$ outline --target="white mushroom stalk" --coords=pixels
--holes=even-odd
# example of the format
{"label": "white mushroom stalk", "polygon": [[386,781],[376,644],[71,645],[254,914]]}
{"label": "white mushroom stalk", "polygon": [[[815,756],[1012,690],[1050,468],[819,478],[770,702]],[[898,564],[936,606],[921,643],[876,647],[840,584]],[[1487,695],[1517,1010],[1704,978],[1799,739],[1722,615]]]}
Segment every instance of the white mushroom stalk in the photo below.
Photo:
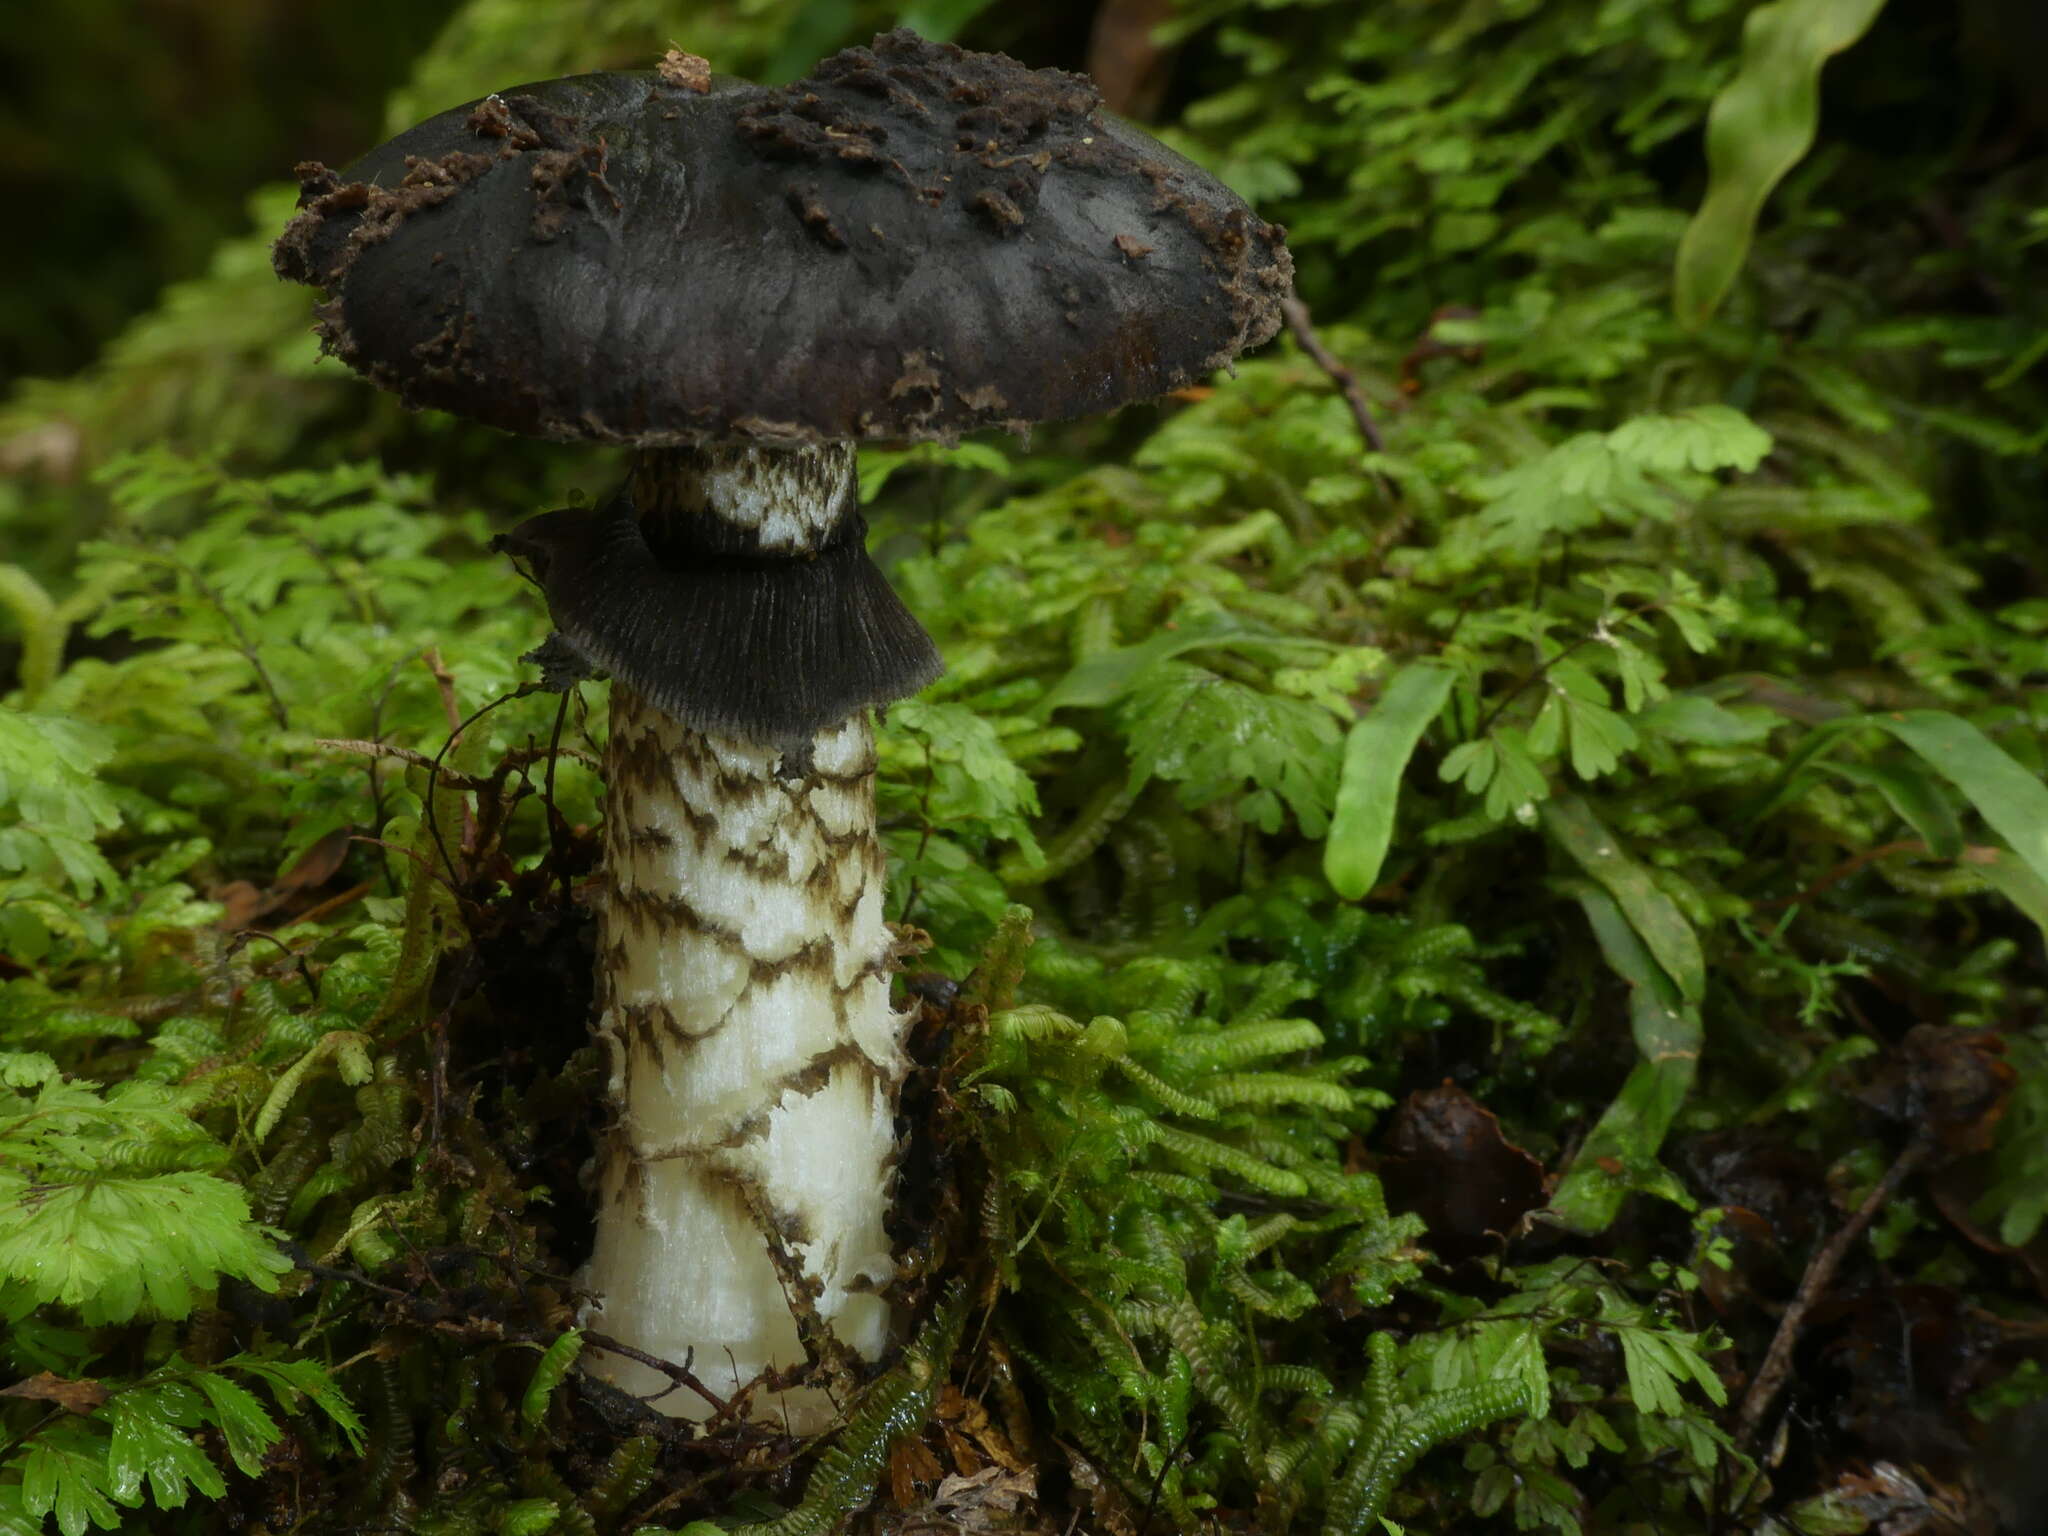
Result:
{"label": "white mushroom stalk", "polygon": [[[870,1360],[883,1353],[891,1319],[879,1289],[895,1272],[884,1224],[895,1150],[894,1113],[907,1020],[889,998],[895,945],[883,915],[884,861],[875,826],[873,729],[865,707],[789,751],[778,745],[691,729],[615,681],[606,764],[605,866],[599,940],[599,1033],[608,1051],[613,1119],[600,1154],[597,1244],[582,1281],[596,1296],[586,1323],[648,1354],[692,1366],[710,1389],[726,1396],[761,1372],[803,1362],[783,1260],[840,1342]],[[845,444],[791,454],[733,448],[682,485],[651,472],[674,461],[649,455],[631,489],[646,523],[658,520],[664,495],[693,496],[696,509],[755,532],[763,552],[800,559],[816,554],[852,493],[853,450]],[[822,1426],[833,1410],[820,1390],[768,1396],[755,1407],[803,1432]],[[638,1395],[662,1391],[669,1379],[621,1355],[594,1356],[597,1373]],[[657,1406],[700,1418],[709,1408],[696,1394],[671,1390]]]}

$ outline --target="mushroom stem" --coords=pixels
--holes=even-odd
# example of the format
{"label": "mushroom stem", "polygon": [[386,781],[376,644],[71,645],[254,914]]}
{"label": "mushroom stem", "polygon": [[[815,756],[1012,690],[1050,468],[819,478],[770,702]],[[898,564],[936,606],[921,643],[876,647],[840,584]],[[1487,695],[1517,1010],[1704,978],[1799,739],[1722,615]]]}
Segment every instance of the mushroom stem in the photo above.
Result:
{"label": "mushroom stem", "polygon": [[[586,1323],[655,1356],[686,1363],[721,1396],[768,1370],[804,1362],[796,1315],[821,1319],[842,1346],[873,1360],[886,1345],[890,1312],[878,1290],[895,1272],[885,1228],[905,1018],[890,1003],[893,939],[883,917],[884,861],[874,822],[874,735],[866,708],[800,742],[772,744],[691,729],[615,680],[607,758],[605,877],[599,941],[599,1032],[610,1056],[613,1120],[601,1151],[599,1228],[584,1282],[596,1296]],[[831,508],[851,498],[852,449],[839,444],[799,454],[736,450],[690,458],[688,484],[674,484],[670,455],[643,455],[632,490],[653,544],[670,491],[737,528],[754,527],[762,555],[802,554],[830,534]],[[807,1389],[762,1400],[759,1411],[803,1432],[824,1426],[833,1410],[822,1390]],[[598,1355],[592,1368],[618,1386],[647,1395],[671,1385],[665,1377],[621,1356]],[[701,1399],[671,1391],[657,1405],[676,1416],[703,1416]]]}

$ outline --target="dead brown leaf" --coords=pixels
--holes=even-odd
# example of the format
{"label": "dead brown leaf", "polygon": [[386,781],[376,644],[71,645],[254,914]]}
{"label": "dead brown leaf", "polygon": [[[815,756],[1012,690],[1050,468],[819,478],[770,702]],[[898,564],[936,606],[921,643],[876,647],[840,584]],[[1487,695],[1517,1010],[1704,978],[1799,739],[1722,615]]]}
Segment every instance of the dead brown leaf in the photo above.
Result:
{"label": "dead brown leaf", "polygon": [[1958,1155],[1988,1151],[2018,1076],[2016,1070],[2003,1059],[2004,1042],[1996,1030],[1967,1030],[1936,1025],[1918,1025],[1907,1033],[1904,1043],[1909,1073],[1911,1106],[1934,1131],[1945,1150]]}
{"label": "dead brown leaf", "polygon": [[1011,1472],[1025,1474],[1031,1472],[1030,1464],[1003,1432],[996,1427],[982,1403],[966,1396],[949,1383],[942,1389],[936,1416],[949,1429],[967,1437],[994,1463]]}
{"label": "dead brown leaf", "polygon": [[88,1415],[108,1399],[109,1392],[95,1379],[67,1379],[45,1371],[5,1388],[0,1388],[0,1396],[50,1402],[72,1414]]}
{"label": "dead brown leaf", "polygon": [[889,1471],[891,1498],[898,1508],[906,1511],[918,1508],[922,1502],[919,1485],[935,1483],[946,1474],[943,1466],[923,1442],[913,1437],[905,1437],[890,1448]]}
{"label": "dead brown leaf", "polygon": [[969,1476],[949,1475],[939,1485],[932,1498],[933,1510],[955,1521],[964,1531],[992,1530],[991,1515],[1011,1516],[1036,1496],[1035,1477],[1031,1474],[991,1465]]}
{"label": "dead brown leaf", "polygon": [[1966,1503],[1954,1491],[1935,1485],[1923,1487],[1908,1470],[1882,1460],[1868,1468],[1844,1472],[1834,1489],[1845,1506],[1873,1521],[1873,1536],[1971,1536],[1974,1528]]}
{"label": "dead brown leaf", "polygon": [[708,92],[711,80],[711,70],[708,60],[675,48],[670,48],[657,66],[658,74],[664,83],[699,94]]}
{"label": "dead brown leaf", "polygon": [[330,895],[323,895],[342,869],[352,844],[354,828],[346,826],[333,830],[313,843],[265,890],[246,880],[231,881],[210,891],[208,896],[223,905],[224,911],[216,926],[223,932],[236,932],[253,926],[280,927],[330,903]]}
{"label": "dead brown leaf", "polygon": [[1389,1131],[1380,1170],[1391,1205],[1420,1214],[1428,1225],[1430,1246],[1451,1263],[1493,1251],[1518,1228],[1524,1216],[1545,1201],[1545,1174],[1541,1163],[1505,1138],[1496,1116],[1448,1080],[1439,1087],[1412,1093],[1397,1111]]}

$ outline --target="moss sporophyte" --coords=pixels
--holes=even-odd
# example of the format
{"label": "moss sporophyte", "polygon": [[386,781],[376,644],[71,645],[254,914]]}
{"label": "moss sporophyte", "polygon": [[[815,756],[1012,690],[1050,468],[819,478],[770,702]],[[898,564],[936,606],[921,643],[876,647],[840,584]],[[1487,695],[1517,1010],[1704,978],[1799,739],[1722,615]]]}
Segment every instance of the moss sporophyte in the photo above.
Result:
{"label": "moss sporophyte", "polygon": [[[933,440],[1097,412],[1184,386],[1274,335],[1293,271],[1279,231],[1194,165],[1104,112],[1089,81],[893,32],[835,56],[789,87],[757,88],[675,53],[655,72],[581,75],[507,90],[424,121],[341,172],[303,166],[301,207],[275,248],[280,274],[327,290],[318,325],[328,351],[404,399],[535,437],[631,445],[626,483],[601,507],[545,512],[499,540],[543,590],[562,642],[612,681],[596,1027],[610,1054],[611,1119],[599,1158],[600,1211],[585,1320],[644,1353],[695,1366],[721,1392],[803,1363],[790,1287],[848,1350],[874,1360],[891,1345],[889,1203],[906,1020],[889,995],[899,945],[884,917],[871,713],[937,677],[938,653],[867,556],[856,494],[856,444]],[[762,1395],[761,1410],[805,1430],[827,1422],[833,1405],[813,1387]],[[669,1379],[633,1360],[593,1349],[590,1368],[634,1392],[657,1392]],[[701,1416],[699,1397],[669,1391],[665,1411]]]}

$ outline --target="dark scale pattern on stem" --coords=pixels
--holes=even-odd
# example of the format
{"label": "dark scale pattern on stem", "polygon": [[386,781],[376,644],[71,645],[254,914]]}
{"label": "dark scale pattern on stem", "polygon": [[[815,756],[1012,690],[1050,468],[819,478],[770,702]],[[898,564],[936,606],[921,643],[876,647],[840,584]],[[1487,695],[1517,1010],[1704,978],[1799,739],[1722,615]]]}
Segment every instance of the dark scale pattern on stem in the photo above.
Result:
{"label": "dark scale pattern on stem", "polygon": [[[700,734],[615,685],[610,749],[599,1002],[617,1115],[601,1154],[602,1220],[589,1283],[606,1298],[594,1322],[653,1354],[679,1360],[691,1350],[719,1391],[735,1390],[764,1368],[797,1366],[806,1358],[790,1308],[796,1298],[852,1352],[873,1358],[886,1334],[886,1304],[874,1291],[894,1273],[883,1225],[904,1025],[888,999],[894,942],[881,915],[883,861],[874,830],[872,731],[864,713],[808,742],[808,772],[786,772],[776,749]],[[645,1390],[644,1368],[613,1357],[602,1365],[628,1390]],[[800,1392],[763,1401],[766,1411],[824,1411]],[[776,1258],[803,1276],[796,1297]]]}

